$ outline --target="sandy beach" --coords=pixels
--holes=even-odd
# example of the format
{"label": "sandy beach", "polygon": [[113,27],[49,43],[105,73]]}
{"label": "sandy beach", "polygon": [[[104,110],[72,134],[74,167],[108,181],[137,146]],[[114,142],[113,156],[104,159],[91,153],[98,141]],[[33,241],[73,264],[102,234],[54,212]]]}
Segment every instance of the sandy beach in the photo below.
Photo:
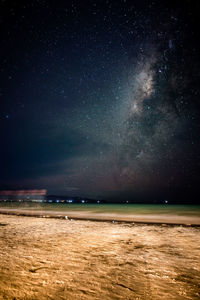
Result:
{"label": "sandy beach", "polygon": [[199,260],[200,254],[200,248],[199,237],[200,231],[199,227],[166,226],[102,222],[61,219],[26,217],[9,215],[0,215],[0,299],[124,299],[153,299],[200,299],[200,264]]}

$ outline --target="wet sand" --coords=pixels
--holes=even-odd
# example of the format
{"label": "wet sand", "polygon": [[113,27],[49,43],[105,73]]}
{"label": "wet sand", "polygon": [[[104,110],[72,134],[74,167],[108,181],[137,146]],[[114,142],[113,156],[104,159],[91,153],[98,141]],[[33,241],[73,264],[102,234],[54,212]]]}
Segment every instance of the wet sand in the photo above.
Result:
{"label": "wet sand", "polygon": [[6,215],[0,215],[0,299],[106,299],[128,299],[132,300],[147,299],[155,300],[160,299],[200,299],[200,244],[199,240],[200,228],[196,227],[145,225],[138,225],[103,222],[41,218]]}
{"label": "wet sand", "polygon": [[0,214],[9,214],[14,215],[42,217],[60,218],[64,218],[66,217],[70,219],[84,220],[103,221],[114,221],[130,223],[155,224],[183,225],[200,226],[200,216],[193,216],[195,215],[186,216],[174,214],[127,214],[119,213],[121,214],[113,213],[99,213],[101,212],[96,213],[93,211],[69,211],[71,210],[65,211],[41,210],[32,209],[16,209],[0,208]]}

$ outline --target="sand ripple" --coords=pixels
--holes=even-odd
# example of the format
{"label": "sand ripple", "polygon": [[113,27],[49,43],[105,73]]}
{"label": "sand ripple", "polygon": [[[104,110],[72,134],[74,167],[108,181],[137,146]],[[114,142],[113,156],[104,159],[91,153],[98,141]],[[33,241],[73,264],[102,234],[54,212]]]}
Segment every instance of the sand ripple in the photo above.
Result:
{"label": "sand ripple", "polygon": [[155,300],[160,299],[200,299],[200,257],[199,228],[175,226],[155,226],[122,224],[102,222],[76,221],[0,215],[0,299],[41,299],[105,299],[128,299],[132,300],[141,299]]}

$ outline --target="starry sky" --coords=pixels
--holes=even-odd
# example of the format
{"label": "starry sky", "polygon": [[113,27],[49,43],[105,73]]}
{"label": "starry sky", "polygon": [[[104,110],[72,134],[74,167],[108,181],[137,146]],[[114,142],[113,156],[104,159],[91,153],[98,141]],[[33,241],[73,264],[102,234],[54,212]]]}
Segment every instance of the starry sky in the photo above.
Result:
{"label": "starry sky", "polygon": [[1,34],[0,65],[0,189],[47,188],[49,194],[59,194],[119,200],[124,199],[142,199],[146,201],[154,199],[165,199],[192,202],[197,200],[200,159],[200,94],[199,25],[200,4],[198,0],[166,1],[131,1],[127,0],[77,1],[48,1],[44,0],[26,1],[0,0],[0,30]]}

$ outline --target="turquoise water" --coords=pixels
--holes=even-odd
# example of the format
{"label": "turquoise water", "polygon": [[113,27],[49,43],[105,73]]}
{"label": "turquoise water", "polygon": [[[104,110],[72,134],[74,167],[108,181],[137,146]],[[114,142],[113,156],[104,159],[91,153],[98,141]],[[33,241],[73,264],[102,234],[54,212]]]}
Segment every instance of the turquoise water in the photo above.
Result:
{"label": "turquoise water", "polygon": [[21,209],[42,210],[67,211],[89,211],[93,213],[107,213],[130,214],[166,214],[188,216],[200,216],[200,205],[171,205],[165,204],[167,205],[151,204],[71,204],[57,203],[53,204],[47,203],[10,203],[0,202],[0,208],[17,208]]}

